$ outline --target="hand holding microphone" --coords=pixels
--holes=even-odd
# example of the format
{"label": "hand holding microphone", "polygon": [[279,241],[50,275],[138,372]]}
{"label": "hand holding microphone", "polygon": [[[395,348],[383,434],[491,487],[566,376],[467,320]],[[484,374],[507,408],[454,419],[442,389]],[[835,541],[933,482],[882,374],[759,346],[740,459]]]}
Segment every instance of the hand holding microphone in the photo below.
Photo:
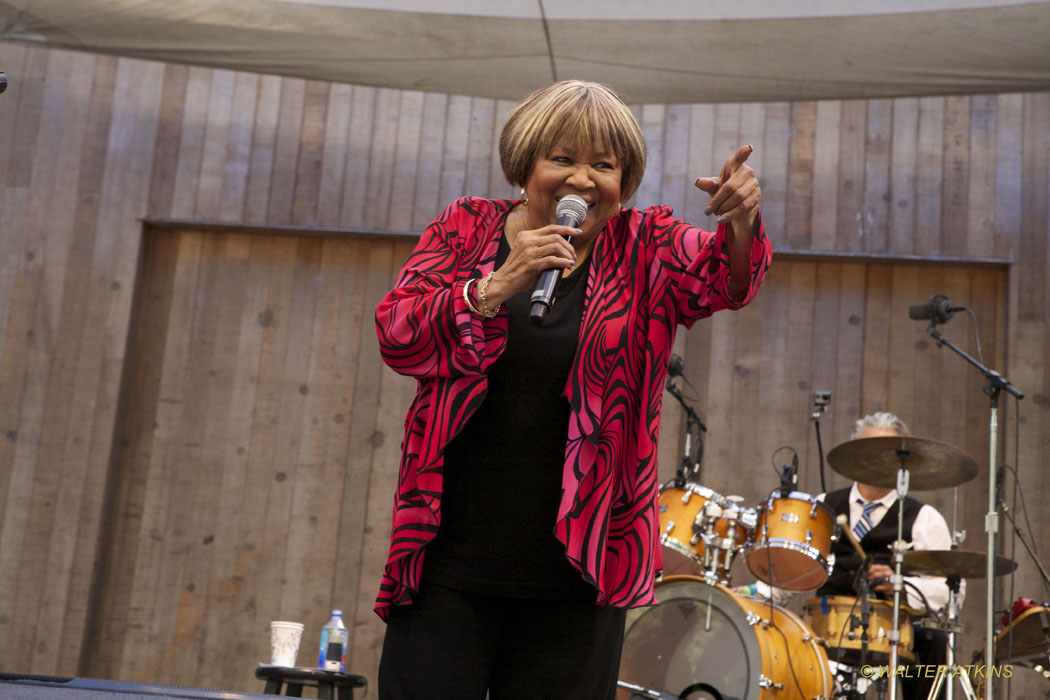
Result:
{"label": "hand holding microphone", "polygon": [[[562,276],[562,269],[554,267],[543,271],[538,279],[530,298],[530,320],[536,324],[541,323],[554,304],[558,284]],[[557,220],[555,225],[576,227],[587,217],[587,204],[582,198],[576,195],[570,194],[559,200],[556,209]]]}
{"label": "hand holding microphone", "polygon": [[[558,270],[556,280],[565,269],[571,269],[575,264],[575,250],[570,240],[571,236],[581,233],[579,228],[556,224],[550,224],[531,229],[527,223],[515,226],[514,233],[510,233],[512,221],[508,221],[505,230],[512,236],[510,252],[503,264],[495,271],[487,290],[488,307],[493,308],[518,294],[532,291],[541,272],[545,270]],[[582,203],[582,199],[574,195],[569,196]]]}

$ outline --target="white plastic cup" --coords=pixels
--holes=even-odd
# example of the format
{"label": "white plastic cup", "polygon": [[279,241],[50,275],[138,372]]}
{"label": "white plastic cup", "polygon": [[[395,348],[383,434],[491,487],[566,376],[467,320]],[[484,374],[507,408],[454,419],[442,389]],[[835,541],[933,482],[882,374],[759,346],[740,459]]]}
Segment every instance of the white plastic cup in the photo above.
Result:
{"label": "white plastic cup", "polygon": [[302,623],[286,621],[271,621],[271,655],[270,664],[277,666],[294,667],[296,663],[296,657],[304,627]]}

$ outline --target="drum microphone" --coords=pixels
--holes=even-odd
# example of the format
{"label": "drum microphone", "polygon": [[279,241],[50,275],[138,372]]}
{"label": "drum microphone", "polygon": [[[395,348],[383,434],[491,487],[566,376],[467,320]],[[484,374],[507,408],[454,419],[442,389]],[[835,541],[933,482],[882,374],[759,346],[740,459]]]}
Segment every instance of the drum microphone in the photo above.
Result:
{"label": "drum microphone", "polygon": [[784,496],[796,490],[798,479],[798,455],[796,451],[793,457],[791,465],[786,465],[782,468],[781,483],[781,491]]}
{"label": "drum microphone", "polygon": [[952,318],[955,312],[968,309],[967,307],[954,305],[944,294],[933,294],[925,304],[914,304],[909,306],[909,317],[914,320],[929,320],[934,324],[944,324]]}
{"label": "drum microphone", "polygon": [[[531,295],[530,320],[535,324],[540,324],[550,310],[554,303],[557,288],[563,273],[561,268],[550,268],[542,271]],[[559,200],[556,207],[557,225],[564,226],[576,227],[587,217],[587,203],[577,195],[570,194]]]}

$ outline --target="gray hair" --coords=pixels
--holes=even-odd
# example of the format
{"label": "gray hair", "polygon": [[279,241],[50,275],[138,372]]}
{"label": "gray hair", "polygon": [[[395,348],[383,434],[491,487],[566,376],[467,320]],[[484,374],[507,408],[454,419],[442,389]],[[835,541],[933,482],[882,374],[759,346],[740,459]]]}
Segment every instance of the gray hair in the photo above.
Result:
{"label": "gray hair", "polygon": [[893,414],[888,412],[877,412],[865,416],[856,421],[850,439],[857,439],[859,435],[867,429],[873,427],[894,430],[901,436],[906,436],[910,434],[907,426],[900,418]]}

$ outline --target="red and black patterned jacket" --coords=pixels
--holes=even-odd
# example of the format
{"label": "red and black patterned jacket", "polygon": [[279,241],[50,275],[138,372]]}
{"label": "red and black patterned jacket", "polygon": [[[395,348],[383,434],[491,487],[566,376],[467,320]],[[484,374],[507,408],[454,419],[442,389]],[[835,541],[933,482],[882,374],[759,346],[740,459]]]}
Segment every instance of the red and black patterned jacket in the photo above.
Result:
{"label": "red and black patterned jacket", "polygon": [[[565,391],[571,407],[563,477],[563,494],[554,531],[583,577],[598,588],[598,604],[625,607],[653,604],[654,577],[662,565],[659,538],[657,451],[660,410],[667,364],[678,324],[688,326],[718,310],[741,308],[753,298],[770,264],[772,249],[760,222],[751,255],[749,292],[740,302],[731,300],[728,290],[729,273],[724,224],[711,234],[674,218],[669,207],[622,210],[600,233],[593,248],[577,354]],[[385,620],[390,604],[408,604],[419,585],[426,544],[435,537],[441,518],[443,449],[481,403],[487,388],[486,373],[505,347],[507,328],[505,310],[490,320],[471,314],[463,297],[464,283],[492,272],[505,217],[517,201],[464,198],[454,202],[427,227],[392,289],[377,306],[376,323],[382,357],[393,370],[418,379],[418,388],[406,419],[389,554],[375,609]]]}

